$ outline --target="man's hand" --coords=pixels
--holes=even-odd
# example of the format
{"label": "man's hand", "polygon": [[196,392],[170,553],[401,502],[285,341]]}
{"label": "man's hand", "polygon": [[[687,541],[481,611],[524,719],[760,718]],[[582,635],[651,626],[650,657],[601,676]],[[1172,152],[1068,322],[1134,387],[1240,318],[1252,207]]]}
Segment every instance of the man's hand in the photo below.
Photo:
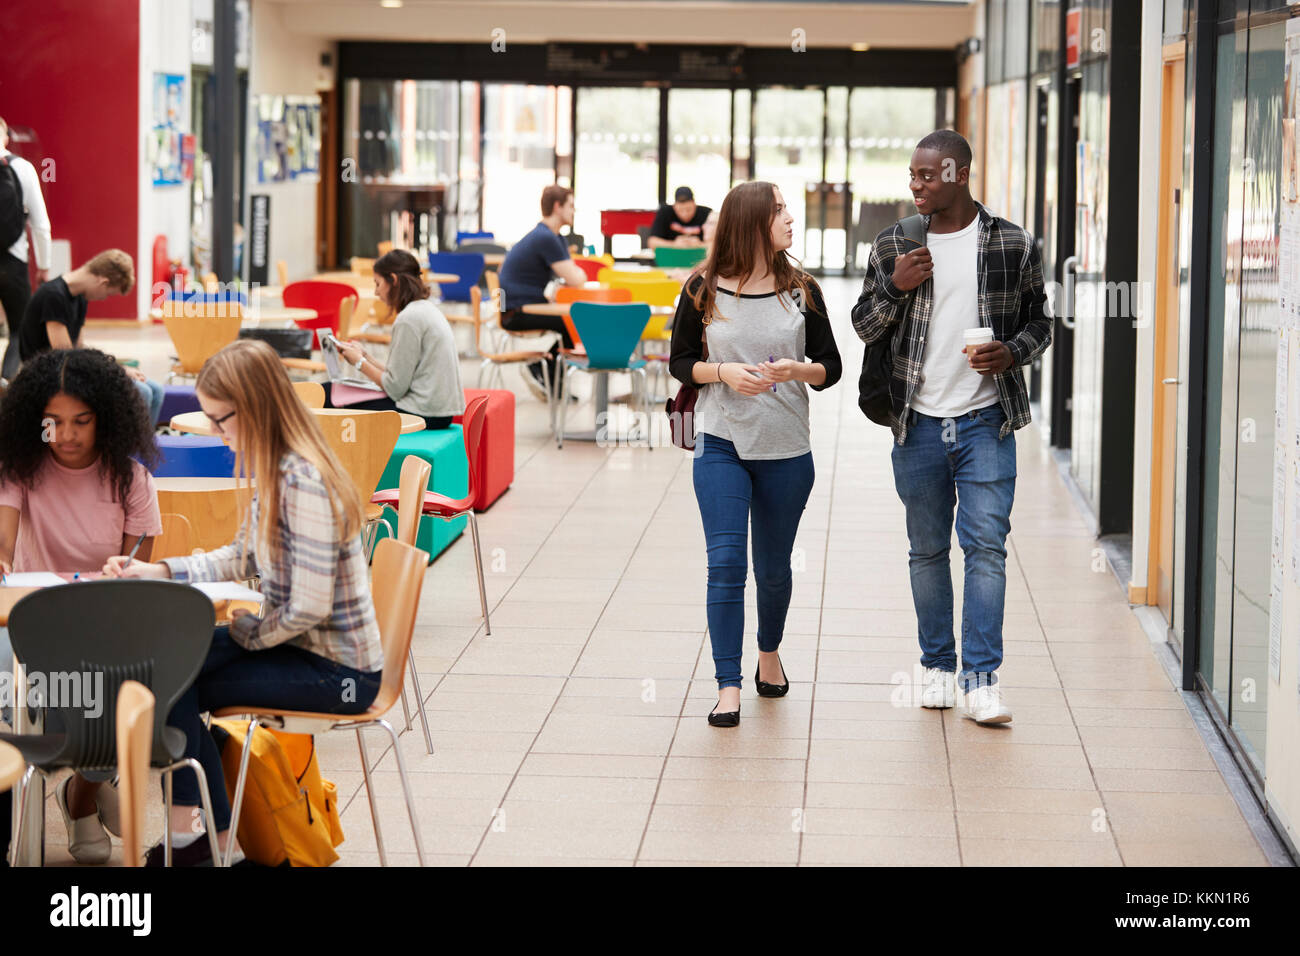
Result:
{"label": "man's hand", "polygon": [[892,278],[893,285],[900,291],[912,291],[933,275],[933,263],[930,251],[924,246],[896,258]]}
{"label": "man's hand", "polygon": [[964,347],[962,351],[968,356],[968,362],[971,368],[985,375],[1001,373],[1011,368],[1013,363],[1013,358],[1009,348],[1005,343],[995,341],[981,345]]}

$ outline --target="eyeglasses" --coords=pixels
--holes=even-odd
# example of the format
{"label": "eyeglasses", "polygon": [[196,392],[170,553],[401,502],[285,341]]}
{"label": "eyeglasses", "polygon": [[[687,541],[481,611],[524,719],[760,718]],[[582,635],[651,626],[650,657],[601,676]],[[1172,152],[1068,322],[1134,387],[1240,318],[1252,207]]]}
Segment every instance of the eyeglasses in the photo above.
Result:
{"label": "eyeglasses", "polygon": [[237,413],[233,410],[220,418],[213,418],[209,416],[209,420],[215,431],[219,434],[224,435],[224,430],[221,425]]}

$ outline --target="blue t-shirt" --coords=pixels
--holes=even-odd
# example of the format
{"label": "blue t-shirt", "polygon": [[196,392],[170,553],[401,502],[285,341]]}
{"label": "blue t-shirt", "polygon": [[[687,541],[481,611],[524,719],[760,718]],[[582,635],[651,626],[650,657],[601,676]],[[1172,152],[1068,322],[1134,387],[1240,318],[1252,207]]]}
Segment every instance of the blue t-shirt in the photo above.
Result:
{"label": "blue t-shirt", "polygon": [[525,305],[545,302],[544,289],[553,277],[552,264],[569,258],[568,250],[560,236],[553,232],[540,221],[536,227],[511,247],[499,269],[499,278],[505,299],[504,304],[505,309],[516,309]]}

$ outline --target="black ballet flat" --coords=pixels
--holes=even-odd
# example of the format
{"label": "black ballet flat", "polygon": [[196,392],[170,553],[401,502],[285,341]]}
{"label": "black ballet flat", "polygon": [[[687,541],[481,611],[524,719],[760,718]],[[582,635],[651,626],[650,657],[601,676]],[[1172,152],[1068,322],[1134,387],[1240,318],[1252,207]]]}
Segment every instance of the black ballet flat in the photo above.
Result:
{"label": "black ballet flat", "polygon": [[740,711],[717,713],[716,708],[707,715],[709,725],[716,727],[737,727],[740,721]]}
{"label": "black ballet flat", "polygon": [[767,698],[779,698],[785,696],[789,689],[789,683],[788,678],[785,674],[782,662],[781,667],[782,673],[785,683],[781,684],[777,684],[765,682],[759,679],[759,670],[756,665],[755,681],[757,692],[759,696]]}

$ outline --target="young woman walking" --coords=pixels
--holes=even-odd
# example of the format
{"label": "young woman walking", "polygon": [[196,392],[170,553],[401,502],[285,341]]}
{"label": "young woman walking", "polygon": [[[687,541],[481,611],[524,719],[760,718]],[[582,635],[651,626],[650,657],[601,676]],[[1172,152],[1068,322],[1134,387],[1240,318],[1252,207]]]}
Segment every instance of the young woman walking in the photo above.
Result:
{"label": "young woman walking", "polygon": [[720,699],[708,718],[712,726],[731,727],[739,724],[748,528],[752,526],[754,567],[757,589],[759,659],[755,679],[759,696],[783,697],[790,686],[778,654],[792,591],[790,559],[800,518],[815,480],[810,444],[807,385],[818,391],[837,383],[842,367],[819,286],[789,259],[793,220],[777,187],[767,182],[749,182],[734,187],[723,201],[710,254],[684,286],[673,325],[670,372],[679,381],[700,387],[695,416],[697,436],[693,480],[707,542],[708,560],[707,616]]}

